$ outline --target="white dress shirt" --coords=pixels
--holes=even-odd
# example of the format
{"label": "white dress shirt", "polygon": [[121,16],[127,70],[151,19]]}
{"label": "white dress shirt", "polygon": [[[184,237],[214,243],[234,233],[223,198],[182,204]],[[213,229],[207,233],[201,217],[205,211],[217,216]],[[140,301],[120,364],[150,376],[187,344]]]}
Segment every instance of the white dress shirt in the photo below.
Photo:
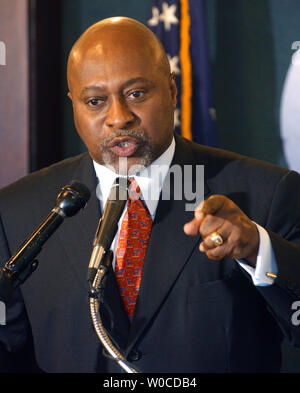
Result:
{"label": "white dress shirt", "polygon": [[[168,149],[149,166],[137,174],[133,176],[140,188],[143,199],[153,220],[154,220],[157,207],[164,180],[167,174],[171,164],[175,150],[175,140],[174,137]],[[245,261],[241,260],[237,261],[250,275],[255,285],[262,286],[273,284],[274,279],[266,275],[267,272],[277,273],[277,265],[269,236],[266,230],[257,224],[259,235],[259,248],[255,269]],[[120,175],[107,167],[99,164],[93,161],[98,181],[97,191],[97,196],[100,202],[102,212],[107,200],[111,187],[115,180]],[[119,236],[119,232],[122,220],[127,208],[127,204],[120,219],[117,233],[111,247],[115,256]],[[115,262],[115,257],[113,261],[113,267]]]}

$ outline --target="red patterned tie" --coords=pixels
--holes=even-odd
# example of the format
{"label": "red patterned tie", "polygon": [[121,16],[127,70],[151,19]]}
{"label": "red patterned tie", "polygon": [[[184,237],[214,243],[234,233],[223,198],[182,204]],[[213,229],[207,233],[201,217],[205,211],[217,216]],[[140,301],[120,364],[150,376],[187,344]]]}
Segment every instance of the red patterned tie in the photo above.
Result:
{"label": "red patterned tie", "polygon": [[140,286],[144,261],[149,240],[152,224],[152,219],[147,209],[144,204],[139,198],[140,191],[139,187],[134,179],[130,178],[131,184],[128,201],[127,210],[124,215],[121,227],[116,255],[116,263],[115,272],[120,291],[121,296],[123,300],[128,317],[131,323],[133,318],[137,296]]}

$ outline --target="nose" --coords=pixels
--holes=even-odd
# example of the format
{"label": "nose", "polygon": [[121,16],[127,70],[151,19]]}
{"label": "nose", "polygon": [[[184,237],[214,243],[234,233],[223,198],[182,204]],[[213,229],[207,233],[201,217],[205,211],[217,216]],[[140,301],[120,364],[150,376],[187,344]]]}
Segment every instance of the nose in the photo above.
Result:
{"label": "nose", "polygon": [[131,125],[135,121],[135,116],[126,103],[122,99],[118,97],[119,98],[113,98],[110,103],[106,114],[106,118],[105,122],[107,127],[111,128],[122,129],[126,128]]}

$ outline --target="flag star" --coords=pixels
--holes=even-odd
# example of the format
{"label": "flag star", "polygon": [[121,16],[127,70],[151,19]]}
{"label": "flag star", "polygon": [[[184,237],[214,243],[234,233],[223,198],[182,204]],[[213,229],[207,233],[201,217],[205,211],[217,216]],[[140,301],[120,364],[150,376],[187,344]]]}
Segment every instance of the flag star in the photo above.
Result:
{"label": "flag star", "polygon": [[170,64],[171,72],[174,72],[176,74],[180,74],[179,63],[178,65],[179,61],[179,57],[177,56],[171,57],[168,53],[167,55],[168,59]]}
{"label": "flag star", "polygon": [[167,2],[166,4],[165,1],[162,5],[162,13],[159,18],[164,24],[165,29],[168,31],[171,29],[171,24],[178,24],[178,19],[175,14],[176,13],[177,5],[173,4],[169,6]]}
{"label": "flag star", "polygon": [[176,13],[177,5],[173,4],[169,6],[165,1],[162,5],[162,11],[161,15],[157,7],[152,7],[152,18],[148,20],[148,25],[151,26],[157,26],[160,21],[164,23],[164,26],[165,30],[170,31],[172,23],[173,24],[177,24],[179,23],[178,19],[175,14]]}
{"label": "flag star", "polygon": [[174,112],[174,127],[179,127],[181,125],[180,118],[180,109],[178,108],[176,108]]}
{"label": "flag star", "polygon": [[157,7],[152,7],[152,18],[148,20],[148,25],[152,26],[156,26],[159,22],[160,19],[159,10]]}

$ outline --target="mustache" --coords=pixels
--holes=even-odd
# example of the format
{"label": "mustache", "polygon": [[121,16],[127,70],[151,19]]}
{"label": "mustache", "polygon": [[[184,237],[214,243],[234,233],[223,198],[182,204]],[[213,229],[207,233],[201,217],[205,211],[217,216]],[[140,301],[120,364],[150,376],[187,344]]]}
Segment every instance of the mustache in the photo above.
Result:
{"label": "mustache", "polygon": [[108,136],[103,138],[102,141],[102,147],[106,147],[112,142],[114,138],[119,137],[126,137],[126,136],[130,137],[134,137],[137,141],[138,144],[143,145],[148,144],[148,139],[146,133],[142,130],[135,130],[119,129],[121,130],[116,130],[111,132]]}

